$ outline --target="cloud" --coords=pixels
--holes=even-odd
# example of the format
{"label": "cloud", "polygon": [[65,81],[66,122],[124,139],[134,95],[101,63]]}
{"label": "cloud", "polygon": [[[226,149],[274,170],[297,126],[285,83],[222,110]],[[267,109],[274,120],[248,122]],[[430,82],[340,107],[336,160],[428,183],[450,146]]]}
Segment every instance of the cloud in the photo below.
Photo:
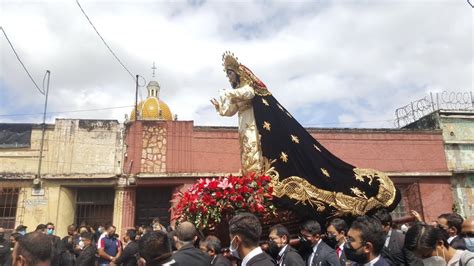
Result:
{"label": "cloud", "polygon": [[[474,18],[470,7],[460,1],[300,1],[290,4],[285,1],[115,1],[79,1],[101,34],[130,71],[141,75],[148,81],[152,79],[150,66],[155,61],[158,68],[157,79],[161,86],[161,97],[182,120],[194,120],[196,125],[236,125],[236,118],[219,118],[208,101],[221,89],[228,86],[220,61],[222,51],[231,50],[266,83],[277,99],[304,125],[316,126],[371,127],[392,127],[395,109],[427,95],[430,91],[453,90],[473,90],[473,32]],[[52,72],[49,111],[83,110],[134,105],[135,82],[111,55],[86,20],[74,1],[3,1],[2,6],[2,24],[21,57],[37,81],[41,83],[44,72],[48,68]],[[0,114],[41,113],[44,99],[37,93],[11,51],[3,37],[1,41],[0,100]],[[57,114],[51,115],[49,121],[58,116],[67,117],[123,120],[124,115],[132,110],[121,108],[111,110]],[[41,115],[12,117],[0,116],[0,121],[17,121],[40,122]],[[146,88],[141,88],[142,98],[146,97]]]}

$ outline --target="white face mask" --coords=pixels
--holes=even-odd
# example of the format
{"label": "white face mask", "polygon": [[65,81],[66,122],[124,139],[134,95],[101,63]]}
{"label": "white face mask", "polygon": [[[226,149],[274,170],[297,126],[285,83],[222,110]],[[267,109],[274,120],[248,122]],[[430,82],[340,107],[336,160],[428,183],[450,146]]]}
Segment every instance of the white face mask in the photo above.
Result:
{"label": "white face mask", "polygon": [[236,259],[241,259],[238,252],[238,246],[236,247],[234,247],[232,243],[233,241],[232,239],[229,249],[233,257],[238,258]]}
{"label": "white face mask", "polygon": [[430,266],[446,266],[447,264],[445,260],[442,257],[438,256],[433,256],[422,260],[423,264],[423,265]]}

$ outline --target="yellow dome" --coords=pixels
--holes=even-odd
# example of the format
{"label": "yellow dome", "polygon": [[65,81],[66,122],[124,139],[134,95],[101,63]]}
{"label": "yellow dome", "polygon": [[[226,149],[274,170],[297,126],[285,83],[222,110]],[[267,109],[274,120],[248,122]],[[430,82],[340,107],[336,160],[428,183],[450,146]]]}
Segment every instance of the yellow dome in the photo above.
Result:
{"label": "yellow dome", "polygon": [[[173,120],[172,114],[168,105],[159,99],[160,86],[157,81],[150,81],[147,86],[148,94],[148,98],[138,104],[137,108],[139,115],[139,120],[165,120],[169,121]],[[135,108],[133,109],[130,116],[130,121],[136,120]]]}
{"label": "yellow dome", "polygon": [[[137,108],[140,115],[139,118],[141,120],[164,120],[169,121],[173,120],[172,114],[167,104],[160,100],[155,97],[149,97],[138,104]],[[136,120],[135,109],[131,113],[130,120]]]}

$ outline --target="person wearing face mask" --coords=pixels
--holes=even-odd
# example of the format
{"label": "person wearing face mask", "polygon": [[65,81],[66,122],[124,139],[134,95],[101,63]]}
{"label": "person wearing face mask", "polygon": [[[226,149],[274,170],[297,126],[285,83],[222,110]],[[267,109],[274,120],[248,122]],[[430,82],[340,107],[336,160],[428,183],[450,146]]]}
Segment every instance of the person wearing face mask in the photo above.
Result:
{"label": "person wearing face mask", "polygon": [[305,266],[304,260],[302,258],[297,252],[296,250],[292,248],[289,244],[290,236],[287,228],[282,225],[278,224],[269,229],[269,245],[268,249],[269,253],[276,261],[278,266],[292,266],[290,265],[299,266]]}
{"label": "person wearing face mask", "polygon": [[229,248],[232,256],[242,260],[241,266],[272,266],[276,265],[273,259],[261,249],[259,245],[262,229],[260,222],[254,214],[248,213],[239,213],[233,217],[229,222],[229,232],[231,241]]}
{"label": "person wearing face mask", "polygon": [[55,227],[53,223],[49,222],[46,225],[46,231],[47,235],[54,235],[55,229]]}
{"label": "person wearing face mask", "polygon": [[343,251],[348,260],[356,263],[356,265],[373,266],[389,266],[388,262],[380,255],[385,242],[385,234],[380,223],[377,219],[366,216],[360,216],[352,224],[347,234],[346,241]]}
{"label": "person wearing face mask", "polygon": [[95,266],[96,260],[96,254],[97,250],[95,246],[92,241],[93,239],[93,234],[90,232],[84,232],[80,234],[80,236],[84,244],[84,246],[81,253],[80,254],[77,258],[74,265],[77,266]]}
{"label": "person wearing face mask", "polygon": [[52,265],[57,265],[60,263],[61,253],[63,253],[64,252],[66,248],[61,241],[60,237],[54,235],[55,229],[55,227],[53,223],[49,222],[45,225],[46,227],[45,232],[52,242],[53,248]]}
{"label": "person wearing face mask", "polygon": [[15,232],[16,232],[22,235],[25,235],[27,231],[27,226],[22,225],[18,225],[15,230]]}
{"label": "person wearing face mask", "polygon": [[339,260],[334,249],[333,249],[324,242],[321,237],[322,230],[320,225],[317,221],[313,220],[309,220],[301,225],[300,229],[301,252],[306,261],[306,265],[310,266],[321,265],[325,266],[334,265],[340,265]]}
{"label": "person wearing face mask", "polygon": [[461,265],[467,265],[471,266],[474,265],[474,253],[469,251],[457,250],[450,246],[444,233],[443,229],[429,225],[419,223],[414,225],[407,231],[405,239],[405,247],[412,252],[418,257],[422,259],[424,265],[441,266],[450,265],[448,266]]}
{"label": "person wearing face mask", "polygon": [[5,229],[2,227],[0,227],[0,266],[9,265],[11,264],[11,252],[10,248],[11,246],[10,242],[5,236]]}
{"label": "person wearing face mask", "polygon": [[225,257],[221,254],[221,248],[222,250],[221,241],[215,236],[207,236],[205,240],[206,246],[206,250],[207,254],[211,257],[211,266],[230,266],[232,265],[230,261]]}
{"label": "person wearing face mask", "polygon": [[463,222],[462,229],[462,234],[466,244],[467,249],[472,252],[474,251],[474,217],[470,217]]}
{"label": "person wearing face mask", "polygon": [[343,220],[339,218],[335,218],[330,221],[326,230],[327,234],[326,243],[332,248],[334,248],[339,259],[340,265],[346,265],[347,259],[343,251],[344,249],[345,239],[348,228],[347,223]]}
{"label": "person wearing face mask", "polygon": [[403,250],[404,244],[404,234],[397,230],[392,229],[393,223],[391,214],[385,209],[379,209],[374,213],[373,217],[379,220],[382,226],[383,230],[385,234],[385,242],[381,254],[390,265],[401,265],[405,264],[405,254]]}
{"label": "person wearing face mask", "polygon": [[444,230],[448,236],[448,243],[455,249],[466,250],[467,248],[464,239],[460,236],[464,220],[459,214],[455,213],[447,213],[439,216],[437,221],[440,228]]}
{"label": "person wearing face mask", "polygon": [[136,241],[135,242],[136,235],[137,233],[135,229],[127,229],[126,234],[123,239],[124,239],[124,247],[123,251],[119,257],[115,260],[114,264],[118,265],[129,266],[136,266],[137,262],[136,258],[139,250],[138,249],[138,245]]}
{"label": "person wearing face mask", "polygon": [[100,265],[108,265],[113,262],[121,255],[122,249],[121,243],[115,236],[116,227],[112,225],[109,225],[106,230],[107,234],[103,235],[99,240],[97,246],[99,258],[98,263]]}

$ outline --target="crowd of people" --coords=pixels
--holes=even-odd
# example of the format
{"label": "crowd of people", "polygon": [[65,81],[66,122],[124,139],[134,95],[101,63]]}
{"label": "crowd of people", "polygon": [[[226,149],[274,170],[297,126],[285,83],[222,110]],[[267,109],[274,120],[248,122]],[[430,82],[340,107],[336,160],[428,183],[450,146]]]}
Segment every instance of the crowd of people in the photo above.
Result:
{"label": "crowd of people", "polygon": [[293,237],[285,226],[278,224],[268,229],[268,235],[262,235],[262,225],[257,217],[250,213],[239,213],[230,219],[228,228],[230,239],[230,247],[223,247],[220,239],[216,235],[203,236],[191,222],[182,222],[175,229],[165,227],[156,218],[151,225],[128,229],[120,240],[113,225],[100,226],[95,230],[85,225],[78,228],[74,225],[67,227],[68,235],[61,239],[55,235],[55,227],[53,223],[39,224],[33,232],[26,233],[27,228],[20,224],[9,237],[5,237],[5,229],[0,227],[0,266],[7,265],[78,265],[83,266],[112,265],[168,265],[172,266],[181,265],[202,266],[217,265],[224,266],[231,265],[254,266],[286,265],[305,266],[328,265],[463,265],[474,265],[474,220],[465,221],[460,215],[453,213],[443,214],[430,224],[424,223],[418,215],[418,221],[408,224],[404,224],[400,231],[393,223],[391,215],[385,210],[379,210],[374,215],[357,217],[349,224],[341,218],[335,218],[322,225],[316,220],[305,221],[300,226],[297,238]]}

